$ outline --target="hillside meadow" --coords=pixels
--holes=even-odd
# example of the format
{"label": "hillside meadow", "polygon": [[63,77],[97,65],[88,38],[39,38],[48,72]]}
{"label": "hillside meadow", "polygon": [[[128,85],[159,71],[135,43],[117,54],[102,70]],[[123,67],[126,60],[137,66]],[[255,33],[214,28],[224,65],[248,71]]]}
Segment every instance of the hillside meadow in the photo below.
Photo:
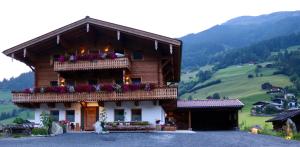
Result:
{"label": "hillside meadow", "polygon": [[[244,108],[240,111],[239,120],[240,123],[244,122],[248,126],[259,124],[259,125],[264,126],[267,119],[272,117],[256,117],[250,115],[250,111],[253,103],[260,101],[270,100],[269,94],[268,96],[265,91],[261,89],[261,84],[268,82],[276,86],[284,87],[292,84],[290,81],[288,76],[282,75],[273,75],[273,72],[278,70],[274,68],[266,68],[264,67],[259,70],[258,77],[256,77],[255,71],[256,65],[252,64],[245,64],[243,65],[237,65],[218,70],[216,73],[214,73],[211,79],[203,83],[199,83],[197,86],[201,85],[213,80],[221,79],[222,81],[221,83],[187,93],[181,96],[181,99],[186,99],[190,96],[194,99],[204,99],[208,96],[212,95],[217,92],[221,97],[225,96],[231,98],[237,98],[241,100],[245,104]],[[196,70],[191,72],[187,72],[182,75],[183,79],[181,80],[192,80],[196,78],[195,76],[197,72]],[[252,78],[248,78],[249,73],[255,76]],[[262,66],[266,65],[268,63],[263,63]]]}

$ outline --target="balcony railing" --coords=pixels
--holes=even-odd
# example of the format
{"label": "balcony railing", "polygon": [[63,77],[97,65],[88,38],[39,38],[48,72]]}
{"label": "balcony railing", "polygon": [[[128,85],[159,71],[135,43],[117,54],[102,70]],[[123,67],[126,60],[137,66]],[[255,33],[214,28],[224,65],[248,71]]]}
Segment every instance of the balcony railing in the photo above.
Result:
{"label": "balcony railing", "polygon": [[110,59],[97,60],[93,61],[84,61],[68,62],[64,62],[54,61],[54,71],[70,71],[87,70],[106,69],[121,69],[125,68],[130,69],[130,64],[131,66],[129,59],[126,57],[122,58]]}
{"label": "balcony railing", "polygon": [[69,102],[90,101],[112,101],[133,100],[149,100],[170,99],[176,99],[177,97],[177,88],[175,87],[165,87],[163,88],[156,88],[150,91],[140,90],[124,92],[125,93],[113,92],[97,92],[85,93],[87,92],[79,93],[75,92],[75,93],[34,93],[33,94],[27,93],[12,93],[12,101],[15,103],[32,103],[39,102],[37,103],[46,102]]}

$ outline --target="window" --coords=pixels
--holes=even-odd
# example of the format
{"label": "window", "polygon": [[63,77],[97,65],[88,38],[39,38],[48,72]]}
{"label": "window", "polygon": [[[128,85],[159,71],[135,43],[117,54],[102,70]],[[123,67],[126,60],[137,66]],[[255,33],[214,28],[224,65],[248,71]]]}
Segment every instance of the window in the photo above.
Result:
{"label": "window", "polygon": [[142,121],[142,116],[141,109],[132,109],[131,112],[131,121]]}
{"label": "window", "polygon": [[133,51],[133,55],[132,53],[133,57],[134,60],[139,60],[143,59],[143,53],[140,51]]}
{"label": "window", "polygon": [[50,84],[50,86],[58,86],[58,82],[56,81],[51,81]]}
{"label": "window", "polygon": [[57,110],[51,110],[50,113],[51,118],[52,116],[53,121],[57,121],[55,122],[59,121],[59,111]]}
{"label": "window", "polygon": [[131,78],[132,83],[135,84],[140,84],[141,82],[141,78]]}
{"label": "window", "polygon": [[97,85],[97,80],[88,80],[88,84],[91,85]]}
{"label": "window", "polygon": [[67,80],[67,86],[75,86],[75,81],[71,80]]}
{"label": "window", "polygon": [[71,122],[75,122],[75,110],[66,110],[66,120],[70,121]]}
{"label": "window", "polygon": [[115,109],[114,114],[114,121],[124,121],[125,116],[124,113],[124,109]]}

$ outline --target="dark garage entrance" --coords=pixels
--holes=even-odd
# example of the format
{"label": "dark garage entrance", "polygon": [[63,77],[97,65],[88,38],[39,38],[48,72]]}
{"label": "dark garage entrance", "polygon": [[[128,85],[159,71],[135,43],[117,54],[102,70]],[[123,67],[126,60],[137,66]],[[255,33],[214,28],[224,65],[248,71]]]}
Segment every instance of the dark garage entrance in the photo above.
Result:
{"label": "dark garage entrance", "polygon": [[227,100],[204,100],[182,101],[178,101],[177,104],[178,109],[176,113],[176,124],[179,129],[191,129],[196,131],[211,130],[233,130],[238,128],[238,111],[244,106],[239,100],[235,99],[229,99]]}
{"label": "dark garage entrance", "polygon": [[217,109],[205,110],[197,109],[193,109],[195,110],[191,110],[191,128],[194,130],[231,130],[236,128],[237,126],[238,128],[238,121],[237,117],[238,113],[237,110]]}

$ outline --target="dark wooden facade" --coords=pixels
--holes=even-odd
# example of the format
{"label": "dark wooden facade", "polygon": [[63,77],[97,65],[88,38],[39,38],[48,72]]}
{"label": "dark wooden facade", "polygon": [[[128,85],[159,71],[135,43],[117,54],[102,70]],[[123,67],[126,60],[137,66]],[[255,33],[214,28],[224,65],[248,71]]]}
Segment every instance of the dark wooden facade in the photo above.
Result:
{"label": "dark wooden facade", "polygon": [[[150,83],[154,84],[156,88],[163,89],[152,95],[148,95],[145,99],[177,99],[177,86],[170,91],[167,83],[178,83],[180,78],[181,44],[180,40],[170,38],[147,32],[86,17],[83,19],[58,29],[36,38],[11,48],[3,52],[5,54],[26,64],[34,71],[35,77],[35,87],[49,87],[56,81],[58,85],[78,85],[89,84],[90,80],[96,83],[116,83],[121,80],[123,84],[127,83],[131,83],[133,79],[139,78],[141,83]],[[60,64],[56,59],[62,55],[81,55],[98,54],[99,52],[104,53],[121,53],[125,57],[113,59],[106,59],[92,62],[88,61],[78,61],[74,63],[65,62]],[[13,102],[20,103],[43,102],[47,94],[31,94],[13,93]],[[122,99],[127,100],[132,99],[144,99],[140,92],[136,92],[125,95],[116,95],[115,99]],[[142,54],[142,59],[133,59],[133,52],[138,52]],[[97,100],[97,96],[89,95],[89,98]],[[110,96],[98,96],[103,98],[108,101]],[[67,97],[76,97],[76,93],[73,93]],[[63,100],[64,96],[59,96]],[[47,102],[51,102],[48,98]],[[163,94],[160,97],[159,93]],[[58,102],[57,100],[52,102]]]}

